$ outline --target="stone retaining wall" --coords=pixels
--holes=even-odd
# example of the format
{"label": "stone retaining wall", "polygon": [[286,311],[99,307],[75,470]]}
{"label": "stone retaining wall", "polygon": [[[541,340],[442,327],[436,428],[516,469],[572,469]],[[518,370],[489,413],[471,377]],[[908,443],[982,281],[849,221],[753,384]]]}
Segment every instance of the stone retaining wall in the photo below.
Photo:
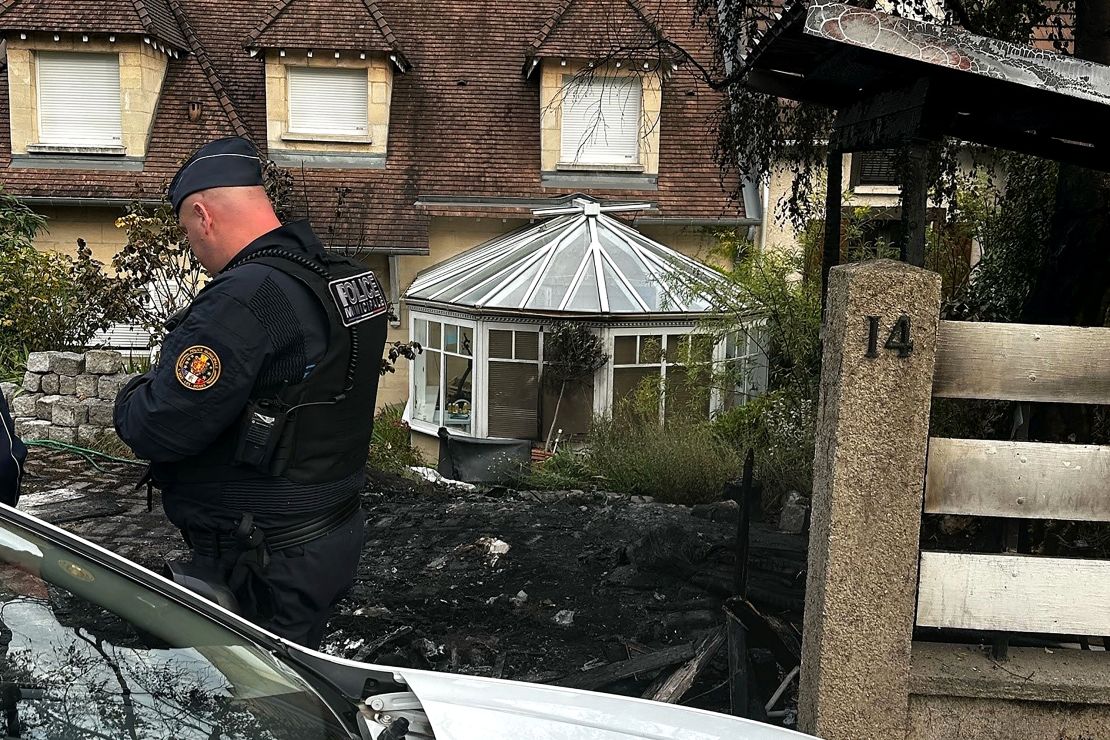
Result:
{"label": "stone retaining wall", "polygon": [[113,408],[116,395],[122,386],[135,375],[124,372],[123,356],[118,352],[107,350],[92,350],[84,353],[64,352],[36,352],[29,355],[23,384],[5,383],[1,390],[8,401],[15,421],[17,434],[24,440],[43,439],[84,446],[115,438],[113,423]]}

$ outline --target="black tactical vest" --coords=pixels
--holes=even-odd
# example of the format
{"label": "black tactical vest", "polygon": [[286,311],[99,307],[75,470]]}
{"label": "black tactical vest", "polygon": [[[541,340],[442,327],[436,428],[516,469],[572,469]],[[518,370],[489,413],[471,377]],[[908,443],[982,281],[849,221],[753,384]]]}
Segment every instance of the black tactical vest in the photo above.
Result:
{"label": "black tactical vest", "polygon": [[272,398],[251,398],[251,403],[267,404],[267,414],[284,416],[273,453],[263,468],[236,463],[236,453],[251,428],[246,417],[226,430],[201,454],[173,464],[156,466],[155,477],[161,484],[215,483],[277,476],[308,486],[340,480],[360,471],[366,463],[372,431],[382,354],[386,340],[388,304],[373,271],[349,258],[325,253],[313,255],[270,247],[251,254],[239,264],[262,263],[301,281],[317,298],[328,316],[329,332],[326,353],[303,382],[286,386]]}

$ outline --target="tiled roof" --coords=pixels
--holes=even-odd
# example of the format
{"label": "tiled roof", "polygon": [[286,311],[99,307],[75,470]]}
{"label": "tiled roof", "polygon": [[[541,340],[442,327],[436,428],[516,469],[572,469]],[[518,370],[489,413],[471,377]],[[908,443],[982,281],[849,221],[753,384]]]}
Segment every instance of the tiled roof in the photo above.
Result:
{"label": "tiled roof", "polygon": [[[403,44],[413,70],[394,76],[387,159],[384,168],[363,170],[310,168],[295,171],[294,201],[332,244],[359,243],[376,248],[426,249],[429,211],[414,204],[422,196],[466,196],[482,198],[550,198],[580,190],[601,199],[656,203],[652,217],[707,221],[743,217],[742,205],[729,199],[736,183],[723,181],[714,160],[713,121],[723,99],[683,64],[667,78],[660,124],[660,171],[657,189],[629,190],[547,187],[541,182],[539,82],[521,75],[521,55],[563,0],[536,0],[528,4],[498,0],[380,0],[377,4]],[[10,168],[6,79],[0,79],[0,183],[14,195],[59,198],[157,196],[189,153],[208,139],[247,131],[263,148],[266,129],[264,63],[243,49],[243,42],[274,9],[273,0],[171,0],[194,53],[170,62],[142,173]],[[667,23],[695,57],[709,62],[708,39],[690,24],[692,0],[655,0],[654,4],[687,9],[686,21]],[[193,123],[186,114],[189,101],[202,102],[201,118]],[[346,192],[340,215],[335,215],[339,192]]]}
{"label": "tiled roof", "polygon": [[168,0],[66,0],[62,3],[55,0],[5,0],[0,6],[0,31],[29,31],[137,34],[147,35],[178,50],[187,50],[187,44],[168,5]]}
{"label": "tiled roof", "polygon": [[248,48],[273,48],[277,47],[330,49],[375,52],[401,52],[396,37],[377,3],[372,0],[279,0],[266,14],[262,21],[250,32],[244,45]]}

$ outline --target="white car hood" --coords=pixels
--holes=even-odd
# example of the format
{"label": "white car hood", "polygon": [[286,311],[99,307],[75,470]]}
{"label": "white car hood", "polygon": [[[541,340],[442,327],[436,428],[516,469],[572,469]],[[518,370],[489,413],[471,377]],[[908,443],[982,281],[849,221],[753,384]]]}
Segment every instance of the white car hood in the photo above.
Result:
{"label": "white car hood", "polygon": [[711,712],[646,700],[544,685],[405,669],[392,669],[403,677],[419,700],[435,732],[436,740],[669,740],[783,740],[810,737],[783,728]]}

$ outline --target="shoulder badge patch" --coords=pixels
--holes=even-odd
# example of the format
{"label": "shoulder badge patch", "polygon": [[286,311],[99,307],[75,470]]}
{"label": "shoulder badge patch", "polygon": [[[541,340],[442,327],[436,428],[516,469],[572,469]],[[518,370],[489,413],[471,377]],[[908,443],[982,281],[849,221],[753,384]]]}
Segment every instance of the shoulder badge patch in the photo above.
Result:
{"label": "shoulder badge patch", "polygon": [[344,325],[348,327],[383,314],[388,310],[388,303],[381,286],[373,271],[368,271],[360,274],[333,280],[328,283],[329,291]]}
{"label": "shoulder badge patch", "polygon": [[186,388],[192,390],[206,390],[217,382],[221,373],[221,363],[219,358],[211,348],[200,345],[194,345],[184,350],[177,359],[175,365],[175,375],[178,381]]}

